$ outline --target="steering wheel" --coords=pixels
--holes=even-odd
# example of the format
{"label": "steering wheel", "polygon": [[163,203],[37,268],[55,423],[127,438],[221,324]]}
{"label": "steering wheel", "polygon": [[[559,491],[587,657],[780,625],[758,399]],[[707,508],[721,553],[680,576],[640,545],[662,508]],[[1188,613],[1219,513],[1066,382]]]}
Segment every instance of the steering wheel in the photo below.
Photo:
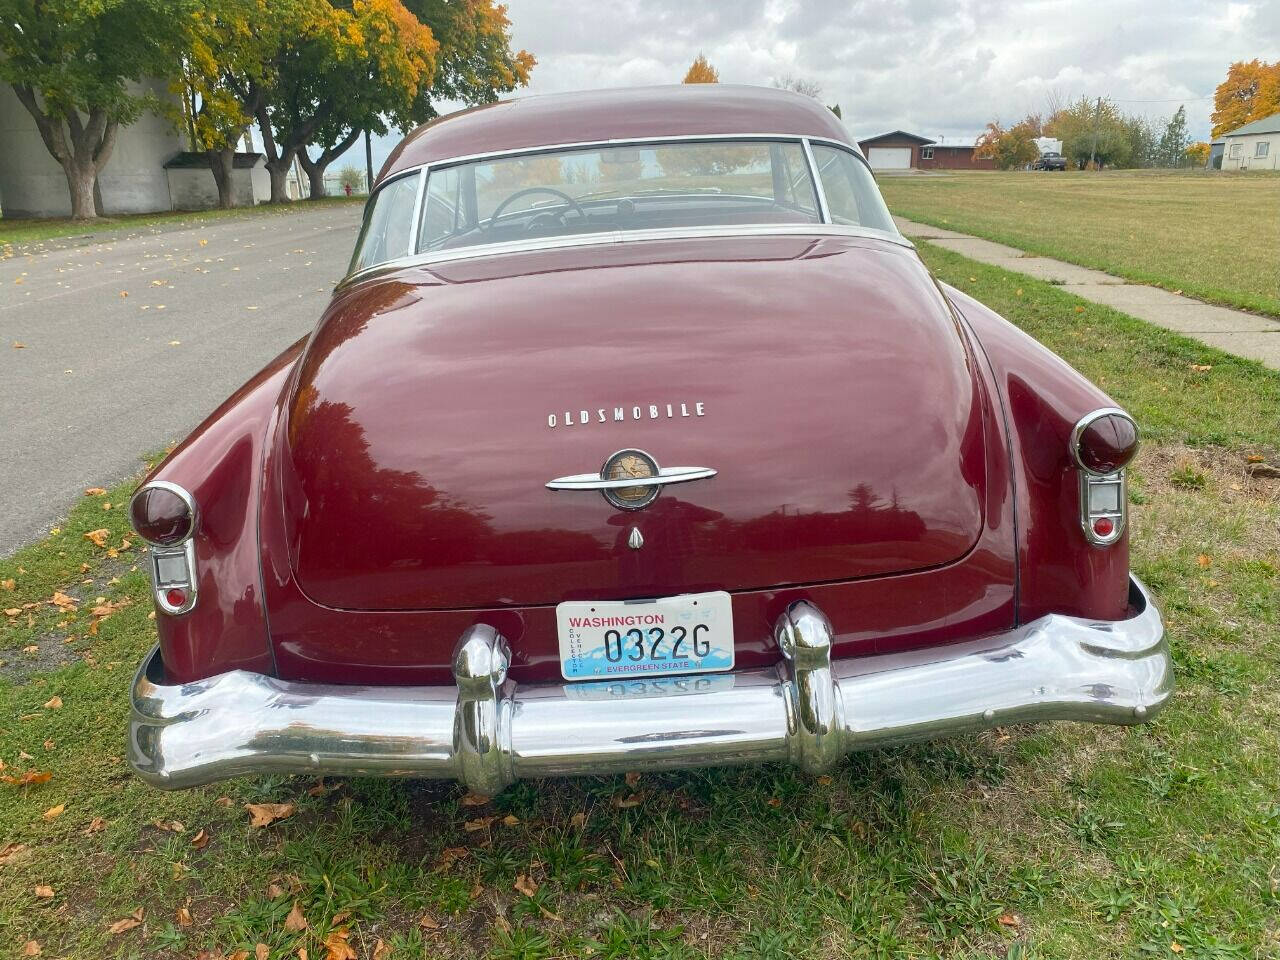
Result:
{"label": "steering wheel", "polygon": [[[490,217],[483,229],[487,230],[498,221],[501,214],[511,203],[520,198],[535,193],[544,193],[553,195],[565,201],[565,207],[558,212],[557,216],[562,216],[568,209],[572,209],[581,217],[585,219],[586,215],[580,204],[573,198],[567,194],[554,188],[543,186],[533,186],[516,191],[501,201]],[[539,213],[548,213],[552,211],[535,211]]]}

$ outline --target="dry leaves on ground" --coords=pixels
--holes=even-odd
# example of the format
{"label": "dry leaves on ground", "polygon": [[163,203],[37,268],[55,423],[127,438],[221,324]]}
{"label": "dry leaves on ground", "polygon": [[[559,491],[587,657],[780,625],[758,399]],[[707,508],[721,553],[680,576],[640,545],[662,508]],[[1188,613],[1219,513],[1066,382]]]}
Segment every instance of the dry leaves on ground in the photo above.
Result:
{"label": "dry leaves on ground", "polygon": [[348,942],[350,934],[346,927],[335,927],[324,940],[324,945],[328,952],[326,960],[358,960],[357,954]]}
{"label": "dry leaves on ground", "polygon": [[302,911],[299,903],[295,901],[290,912],[287,916],[284,923],[284,930],[291,932],[298,932],[307,929],[308,923]]}
{"label": "dry leaves on ground", "polygon": [[0,848],[0,866],[13,862],[17,862],[30,856],[30,849],[27,844],[11,842]]}
{"label": "dry leaves on ground", "polygon": [[462,806],[471,807],[487,804],[491,799],[487,796],[469,792],[461,798],[460,802]]}
{"label": "dry leaves on ground", "polygon": [[51,886],[42,884],[34,886],[34,894],[37,898],[46,899],[52,899],[55,895],[55,891]]}
{"label": "dry leaves on ground", "polygon": [[39,771],[31,770],[16,776],[5,774],[0,774],[0,782],[11,785],[22,786],[47,783],[52,777],[52,771]]}
{"label": "dry leaves on ground", "polygon": [[513,886],[516,891],[527,897],[533,897],[537,892],[538,888],[538,884],[525,874],[521,874],[517,878]]}
{"label": "dry leaves on ground", "polygon": [[245,809],[251,814],[251,827],[262,828],[268,826],[276,821],[290,817],[296,810],[296,804],[291,803],[264,803],[258,804],[248,803],[244,804]]}
{"label": "dry leaves on ground", "polygon": [[208,845],[210,838],[206,830],[202,828],[197,833],[191,840],[191,846],[197,849],[202,849]]}
{"label": "dry leaves on ground", "polygon": [[141,925],[144,917],[144,907],[139,907],[130,915],[115,922],[107,928],[107,932],[114,935],[118,935]]}
{"label": "dry leaves on ground", "polygon": [[41,944],[35,940],[28,940],[23,946],[21,955],[24,957],[36,957],[41,956],[42,952]]}
{"label": "dry leaves on ground", "polygon": [[65,810],[65,804],[59,804],[48,809],[42,814],[42,818],[47,822],[51,821],[62,815]]}
{"label": "dry leaves on ground", "polygon": [[90,541],[96,546],[100,548],[104,548],[110,535],[110,531],[104,527],[84,534],[83,538]]}
{"label": "dry leaves on ground", "polygon": [[192,915],[186,906],[182,906],[177,909],[175,916],[176,921],[179,927],[188,927],[192,925],[193,921]]}
{"label": "dry leaves on ground", "polygon": [[61,697],[55,696],[43,704],[43,708],[56,710],[62,708],[63,704]]}

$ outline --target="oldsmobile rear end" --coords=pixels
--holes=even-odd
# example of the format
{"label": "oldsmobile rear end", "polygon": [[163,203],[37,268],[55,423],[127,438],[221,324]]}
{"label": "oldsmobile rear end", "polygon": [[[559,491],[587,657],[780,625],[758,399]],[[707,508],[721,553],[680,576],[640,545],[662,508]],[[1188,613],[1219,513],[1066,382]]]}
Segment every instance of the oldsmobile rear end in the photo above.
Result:
{"label": "oldsmobile rear end", "polygon": [[851,751],[1021,721],[1062,719],[1127,724],[1150,718],[1172,694],[1170,660],[1157,607],[1128,569],[1126,468],[1139,443],[1133,419],[1055,356],[962,292],[938,284],[892,223],[866,163],[836,117],[813,100],[779,91],[717,85],[615,91],[512,101],[443,118],[409,136],[388,161],[371,196],[351,267],[316,328],[236,393],[145,479],[131,506],[136,529],[150,544],[160,642],[133,682],[129,761],[147,781],[177,788],[248,773],[297,772],[455,778],[485,794],[523,777],[779,761],[823,771]]}

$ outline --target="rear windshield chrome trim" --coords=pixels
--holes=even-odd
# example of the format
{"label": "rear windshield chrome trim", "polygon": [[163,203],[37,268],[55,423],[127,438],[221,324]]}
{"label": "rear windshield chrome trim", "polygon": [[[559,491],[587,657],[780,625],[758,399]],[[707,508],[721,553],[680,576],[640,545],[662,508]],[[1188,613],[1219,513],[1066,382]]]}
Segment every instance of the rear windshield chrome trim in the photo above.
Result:
{"label": "rear windshield chrome trim", "polygon": [[335,289],[340,289],[376,275],[405,268],[520,253],[622,243],[691,239],[783,236],[852,237],[879,240],[914,250],[915,244],[896,232],[826,223],[785,225],[747,225],[687,228],[664,228],[648,230],[614,231],[556,237],[549,237],[470,246],[413,255],[386,261],[351,274],[339,282]]}

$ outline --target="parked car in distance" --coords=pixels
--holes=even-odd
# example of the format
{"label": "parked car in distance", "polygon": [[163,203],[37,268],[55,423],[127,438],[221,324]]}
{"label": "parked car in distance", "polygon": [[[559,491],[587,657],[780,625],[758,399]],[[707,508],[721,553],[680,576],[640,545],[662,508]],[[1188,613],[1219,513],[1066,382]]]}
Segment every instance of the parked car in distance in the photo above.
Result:
{"label": "parked car in distance", "polygon": [[1065,171],[1067,166],[1067,161],[1060,153],[1054,152],[1046,152],[1041,154],[1033,164],[1033,170],[1055,171]]}
{"label": "parked car in distance", "polygon": [[455,778],[486,795],[519,778],[766,761],[823,771],[851,751],[1026,721],[1068,719],[1131,725],[1155,715],[1172,693],[1170,657],[1156,604],[1128,569],[1126,467],[1139,444],[1135,422],[1098,388],[969,295],[937,282],[889,216],[867,163],[837,117],[809,97],[719,83],[509,100],[442,118],[411,134],[389,158],[370,196],[350,268],[316,327],[234,394],[144,479],[131,503],[132,523],[149,546],[159,642],[133,680],[128,761],[150,783],[172,789],[255,772]]}

